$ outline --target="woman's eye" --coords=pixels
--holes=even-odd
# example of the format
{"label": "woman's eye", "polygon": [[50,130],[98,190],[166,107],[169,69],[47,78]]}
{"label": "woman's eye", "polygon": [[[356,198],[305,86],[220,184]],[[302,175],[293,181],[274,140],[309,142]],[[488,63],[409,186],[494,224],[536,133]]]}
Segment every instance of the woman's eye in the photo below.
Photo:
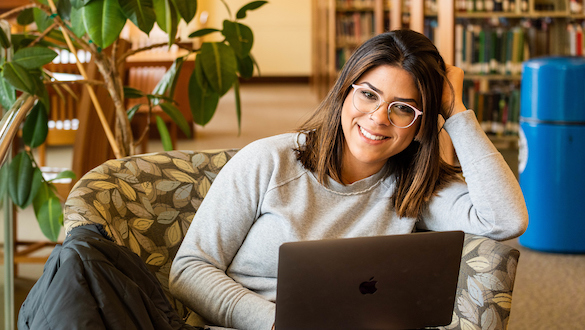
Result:
{"label": "woman's eye", "polygon": [[362,90],[362,95],[367,99],[372,100],[376,100],[377,98],[376,94],[370,91],[364,90],[363,92]]}
{"label": "woman's eye", "polygon": [[411,107],[403,104],[395,104],[392,108],[396,111],[402,113],[413,113],[414,111]]}

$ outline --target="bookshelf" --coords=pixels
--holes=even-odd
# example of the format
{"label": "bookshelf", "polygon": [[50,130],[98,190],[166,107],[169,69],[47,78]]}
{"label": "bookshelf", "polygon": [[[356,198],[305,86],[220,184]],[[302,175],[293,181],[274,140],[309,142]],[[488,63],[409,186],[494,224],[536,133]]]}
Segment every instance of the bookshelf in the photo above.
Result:
{"label": "bookshelf", "polygon": [[[582,0],[441,0],[437,4],[438,26],[436,30],[437,37],[434,41],[447,62],[462,67],[466,72],[466,88],[464,95],[468,107],[475,110],[482,125],[496,146],[501,149],[517,149],[519,98],[522,62],[531,58],[550,55],[584,55],[585,6]],[[470,54],[469,43],[470,37],[481,38],[484,43],[481,49],[475,49],[476,55]],[[501,40],[514,40],[511,46],[505,46]],[[488,52],[495,49],[501,50],[499,57]]]}
{"label": "bookshelf", "polygon": [[[548,55],[572,55],[583,56],[585,52],[585,0],[332,0],[322,1],[314,0],[314,34],[313,84],[321,98],[326,94],[337,76],[341,62],[338,55],[344,52],[348,54],[366,39],[366,35],[350,38],[352,21],[357,23],[357,17],[370,15],[373,21],[370,33],[376,34],[388,30],[406,27],[428,35],[437,46],[446,62],[462,67],[466,72],[466,88],[464,95],[468,107],[477,111],[480,122],[497,146],[504,148],[517,148],[517,140],[521,70],[522,62],[530,58]],[[446,161],[455,162],[455,156],[451,147],[442,151]],[[474,38],[484,44],[478,42],[473,54],[467,47]],[[507,47],[502,46],[505,39],[513,45]]]}
{"label": "bookshelf", "polygon": [[[417,9],[409,12],[405,10],[405,0],[313,0],[313,62],[312,84],[319,97],[324,97],[334,82],[342,66],[353,51],[363,42],[372,36],[390,30],[407,27],[423,32],[424,24],[422,19],[423,11]],[[424,0],[411,0],[408,5],[414,8],[423,8]],[[403,15],[407,15],[411,18],[410,25],[403,25]]]}

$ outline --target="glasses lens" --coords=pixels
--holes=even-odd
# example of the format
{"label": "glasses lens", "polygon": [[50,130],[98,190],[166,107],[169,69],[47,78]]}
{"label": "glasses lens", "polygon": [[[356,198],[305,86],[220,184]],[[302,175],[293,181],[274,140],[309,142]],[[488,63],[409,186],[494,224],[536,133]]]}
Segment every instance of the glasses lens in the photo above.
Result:
{"label": "glasses lens", "polygon": [[409,105],[405,103],[394,103],[390,106],[388,115],[390,120],[395,126],[400,127],[406,127],[410,125],[415,119],[416,113],[414,108]]}
{"label": "glasses lens", "polygon": [[353,100],[353,104],[357,110],[363,113],[369,113],[376,110],[380,103],[380,98],[374,91],[364,88],[358,88],[354,90]]}

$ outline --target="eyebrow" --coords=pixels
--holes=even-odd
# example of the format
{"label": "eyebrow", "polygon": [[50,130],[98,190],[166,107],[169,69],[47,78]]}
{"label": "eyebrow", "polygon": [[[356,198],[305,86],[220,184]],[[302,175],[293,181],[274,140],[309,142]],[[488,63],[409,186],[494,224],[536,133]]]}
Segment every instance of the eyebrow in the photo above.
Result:
{"label": "eyebrow", "polygon": [[[417,106],[419,106],[417,101],[415,99],[407,98],[403,98],[395,97],[394,99],[395,101],[406,102],[411,102],[415,104]],[[382,95],[384,94],[383,92],[368,82],[366,81],[359,84],[364,84],[376,92]]]}

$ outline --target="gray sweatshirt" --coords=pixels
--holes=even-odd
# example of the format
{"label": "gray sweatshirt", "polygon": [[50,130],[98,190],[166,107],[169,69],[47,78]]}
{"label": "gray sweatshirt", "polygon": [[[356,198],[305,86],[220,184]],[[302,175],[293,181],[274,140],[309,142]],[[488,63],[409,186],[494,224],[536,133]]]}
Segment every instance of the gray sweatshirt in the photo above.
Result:
{"label": "gray sweatshirt", "polygon": [[228,162],[217,177],[197,212],[173,263],[170,276],[170,288],[172,293],[190,307],[215,324],[241,329],[269,330],[275,319],[276,282],[279,245],[293,241],[411,233],[416,228],[438,231],[459,230],[500,240],[512,238],[522,234],[527,225],[528,217],[523,196],[517,181],[505,161],[480,128],[472,110],[452,116],[444,125],[451,138],[463,171],[466,182],[454,183],[440,191],[430,202],[428,209],[419,222],[412,218],[401,218],[396,215],[391,199],[394,186],[394,176],[382,179],[380,173],[349,185],[342,185],[331,179],[327,187],[319,183],[314,175],[300,164],[293,149],[298,147],[299,136],[295,133],[284,134],[256,141],[245,147]]}

